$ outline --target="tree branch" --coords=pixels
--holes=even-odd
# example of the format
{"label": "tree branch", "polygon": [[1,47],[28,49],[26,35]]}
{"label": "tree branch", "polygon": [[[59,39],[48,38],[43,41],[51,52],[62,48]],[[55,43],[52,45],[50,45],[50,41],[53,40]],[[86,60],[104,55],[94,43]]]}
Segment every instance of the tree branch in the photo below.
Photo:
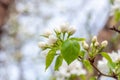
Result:
{"label": "tree branch", "polygon": [[114,26],[111,28],[108,29],[118,32],[119,34],[120,32],[120,30],[118,29]]}
{"label": "tree branch", "polygon": [[99,74],[98,73],[99,77],[101,75],[108,77],[111,77],[117,79],[116,75],[115,74],[111,75],[108,75],[103,73],[95,66],[93,62],[95,61],[90,59],[89,60],[90,62],[93,67]]}

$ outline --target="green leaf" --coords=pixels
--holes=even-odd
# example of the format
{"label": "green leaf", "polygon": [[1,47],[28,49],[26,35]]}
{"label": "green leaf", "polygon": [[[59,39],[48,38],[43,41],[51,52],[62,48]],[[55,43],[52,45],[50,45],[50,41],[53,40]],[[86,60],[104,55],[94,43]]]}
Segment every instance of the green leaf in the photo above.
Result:
{"label": "green leaf", "polygon": [[63,59],[61,55],[59,55],[56,60],[56,61],[55,65],[54,70],[58,70],[59,68],[62,64]]}
{"label": "green leaf", "polygon": [[53,50],[53,49],[49,51],[46,57],[46,68],[44,69],[48,70],[47,69],[51,64],[53,60],[56,53],[56,50]]}
{"label": "green leaf", "polygon": [[117,23],[120,19],[120,10],[118,9],[116,9],[114,14],[115,18],[115,20]]}
{"label": "green leaf", "polygon": [[79,53],[79,56],[83,58],[84,58],[86,52],[83,50],[82,49]]}
{"label": "green leaf", "polygon": [[70,38],[70,40],[82,41],[85,41],[85,38]]}
{"label": "green leaf", "polygon": [[78,57],[80,49],[80,46],[78,42],[74,40],[66,40],[63,44],[61,48],[61,53],[63,57],[67,63],[68,65]]}
{"label": "green leaf", "polygon": [[109,53],[103,52],[101,53],[103,57],[104,57],[110,62],[112,62],[112,60],[108,54]]}
{"label": "green leaf", "polygon": [[91,77],[90,80],[97,80],[96,77]]}
{"label": "green leaf", "polygon": [[114,4],[114,0],[110,0],[110,3],[113,4]]}
{"label": "green leaf", "polygon": [[86,80],[86,76],[82,74],[80,76],[81,80]]}
{"label": "green leaf", "polygon": [[101,54],[106,60],[107,58],[108,64],[108,66],[112,69],[116,68],[115,67],[115,64],[112,60],[110,56],[107,54],[109,53],[103,52]]}
{"label": "green leaf", "polygon": [[83,60],[83,64],[88,71],[92,73],[93,71],[93,69],[89,61],[87,60]]}

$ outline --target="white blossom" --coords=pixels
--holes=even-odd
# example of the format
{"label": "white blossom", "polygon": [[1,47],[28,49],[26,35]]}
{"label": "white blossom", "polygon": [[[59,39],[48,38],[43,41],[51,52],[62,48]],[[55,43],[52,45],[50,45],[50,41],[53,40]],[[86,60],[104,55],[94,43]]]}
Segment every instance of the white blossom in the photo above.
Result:
{"label": "white blossom", "polygon": [[114,62],[118,61],[120,58],[120,50],[117,51],[119,52],[114,52],[114,51],[111,53],[109,55]]}
{"label": "white blossom", "polygon": [[102,41],[101,46],[106,47],[108,45],[108,41],[106,40],[104,41]]}
{"label": "white blossom", "polygon": [[69,27],[68,32],[68,34],[72,34],[71,35],[75,33],[76,32],[76,28],[73,26],[71,27]]}
{"label": "white blossom", "polygon": [[89,47],[89,45],[84,41],[82,42],[83,48],[87,50]]}
{"label": "white blossom", "polygon": [[91,49],[93,47],[93,43],[91,43],[90,45]]}
{"label": "white blossom", "polygon": [[63,33],[68,31],[69,27],[69,24],[67,23],[62,24],[60,27],[62,33],[63,31]]}
{"label": "white blossom", "polygon": [[107,74],[109,71],[109,69],[107,65],[107,61],[104,57],[102,60],[98,61],[98,65],[97,66],[100,71],[105,74]]}
{"label": "white blossom", "polygon": [[[97,66],[100,71],[107,74],[109,71],[109,69],[107,65],[107,61],[104,57],[102,60],[98,61],[98,65]],[[112,53],[108,53],[108,54],[111,58],[113,62],[115,62],[119,60],[120,58],[120,50],[117,51],[119,52],[115,52],[113,51]],[[113,69],[113,71],[114,71],[114,70]]]}
{"label": "white blossom", "polygon": [[55,27],[54,29],[57,33],[61,33],[61,31],[60,27]]}
{"label": "white blossom", "polygon": [[39,48],[43,49],[48,45],[44,42],[38,42],[38,44]]}
{"label": "white blossom", "polygon": [[96,42],[97,40],[97,36],[93,36],[92,41],[92,42]]}
{"label": "white blossom", "polygon": [[44,33],[43,35],[47,37],[48,37],[52,34],[52,30],[51,32],[48,28]]}
{"label": "white blossom", "polygon": [[86,74],[86,72],[84,68],[83,70],[82,64],[77,60],[76,60],[69,65],[67,65],[67,64],[64,60],[62,66],[58,69],[60,70],[55,72],[55,76],[57,77],[57,80],[65,80],[65,77],[69,78],[72,74],[73,74],[78,76],[82,74]]}
{"label": "white blossom", "polygon": [[114,0],[114,3],[111,8],[111,15],[114,15],[115,10],[119,9],[120,11],[120,0]]}
{"label": "white blossom", "polygon": [[51,45],[52,45],[57,41],[57,37],[53,35],[50,35],[49,37],[48,44]]}
{"label": "white blossom", "polygon": [[98,47],[99,46],[99,42],[97,40],[94,45],[96,46],[94,47]]}

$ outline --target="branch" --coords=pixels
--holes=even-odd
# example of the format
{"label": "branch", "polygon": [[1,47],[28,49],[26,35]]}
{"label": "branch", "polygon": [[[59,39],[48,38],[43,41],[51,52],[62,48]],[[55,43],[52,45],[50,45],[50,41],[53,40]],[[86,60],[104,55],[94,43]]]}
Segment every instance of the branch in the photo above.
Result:
{"label": "branch", "polygon": [[110,27],[109,29],[117,32],[120,33],[120,29],[119,31],[114,25],[111,29]]}
{"label": "branch", "polygon": [[8,7],[9,5],[0,0],[0,4],[4,9],[8,9]]}
{"label": "branch", "polygon": [[108,77],[111,77],[117,79],[116,75],[115,74],[111,75],[108,75],[103,73],[95,66],[93,62],[94,60],[89,59],[90,62],[93,67],[99,74],[98,73],[99,77],[101,75]]}

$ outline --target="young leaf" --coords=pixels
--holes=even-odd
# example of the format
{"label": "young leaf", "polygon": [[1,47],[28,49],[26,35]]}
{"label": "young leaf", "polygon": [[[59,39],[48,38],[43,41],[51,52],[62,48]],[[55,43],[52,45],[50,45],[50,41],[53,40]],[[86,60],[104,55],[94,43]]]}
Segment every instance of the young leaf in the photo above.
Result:
{"label": "young leaf", "polygon": [[85,38],[70,38],[70,40],[82,41],[85,41]]}
{"label": "young leaf", "polygon": [[55,65],[54,70],[58,70],[59,68],[62,64],[63,59],[61,55],[59,55],[56,60],[56,61]]}
{"label": "young leaf", "polygon": [[86,80],[86,76],[82,74],[80,76],[81,80]]}
{"label": "young leaf", "polygon": [[47,69],[51,64],[53,60],[56,53],[56,50],[53,50],[53,49],[49,51],[46,57],[46,68],[44,69],[48,70]]}
{"label": "young leaf", "polygon": [[118,9],[116,9],[114,14],[115,18],[115,20],[117,23],[120,19],[120,10]]}
{"label": "young leaf", "polygon": [[83,58],[84,58],[85,54],[85,52],[86,51],[82,50],[79,52],[79,56]]}
{"label": "young leaf", "polygon": [[91,77],[90,80],[97,80],[96,77]]}
{"label": "young leaf", "polygon": [[80,49],[80,46],[78,42],[74,40],[66,40],[63,44],[61,48],[61,53],[63,57],[67,63],[68,65],[78,57]]}
{"label": "young leaf", "polygon": [[86,68],[89,72],[93,72],[93,69],[89,61],[87,60],[83,60],[83,63]]}
{"label": "young leaf", "polygon": [[113,69],[115,66],[115,64],[110,57],[106,52],[102,52],[101,55],[105,58],[106,58],[108,62],[108,66]]}

